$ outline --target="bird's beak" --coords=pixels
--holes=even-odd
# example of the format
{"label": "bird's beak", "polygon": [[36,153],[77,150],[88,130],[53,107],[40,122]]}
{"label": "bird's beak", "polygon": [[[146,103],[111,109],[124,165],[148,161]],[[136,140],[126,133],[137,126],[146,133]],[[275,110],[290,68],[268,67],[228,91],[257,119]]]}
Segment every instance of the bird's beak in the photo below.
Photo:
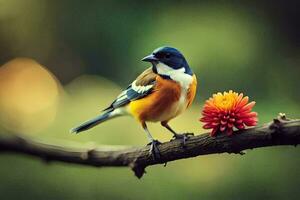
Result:
{"label": "bird's beak", "polygon": [[158,59],[152,54],[151,54],[147,56],[142,59],[142,61],[149,62],[158,61]]}

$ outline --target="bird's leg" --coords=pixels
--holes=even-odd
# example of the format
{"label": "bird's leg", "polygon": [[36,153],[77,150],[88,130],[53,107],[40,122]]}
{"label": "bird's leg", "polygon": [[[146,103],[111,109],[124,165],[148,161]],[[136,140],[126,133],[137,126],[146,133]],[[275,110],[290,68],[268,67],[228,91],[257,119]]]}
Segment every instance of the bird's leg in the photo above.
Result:
{"label": "bird's leg", "polygon": [[160,144],[161,144],[158,140],[154,140],[154,139],[150,133],[145,122],[142,123],[143,128],[147,134],[147,137],[149,141],[150,149],[149,151],[150,153],[153,157],[153,159],[160,159],[161,155],[160,156],[160,152],[157,146]]}
{"label": "bird's leg", "polygon": [[187,133],[179,134],[174,131],[168,124],[167,122],[161,122],[161,125],[166,128],[172,133],[173,133],[173,137],[174,139],[178,139],[182,140],[183,146],[187,145],[186,144],[186,142],[189,137],[189,136],[193,136],[195,134],[191,133]]}

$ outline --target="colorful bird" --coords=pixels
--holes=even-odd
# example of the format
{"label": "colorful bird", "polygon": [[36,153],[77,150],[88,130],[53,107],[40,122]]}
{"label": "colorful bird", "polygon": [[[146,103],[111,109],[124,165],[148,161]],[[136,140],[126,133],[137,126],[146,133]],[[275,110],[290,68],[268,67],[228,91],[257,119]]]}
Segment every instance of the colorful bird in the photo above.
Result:
{"label": "colorful bird", "polygon": [[156,147],[161,143],[153,138],[147,127],[146,122],[161,122],[162,127],[163,126],[173,133],[175,139],[182,139],[184,144],[189,135],[188,133],[184,134],[179,134],[172,129],[168,124],[170,120],[176,117],[188,108],[193,101],[196,93],[197,80],[195,75],[189,66],[184,56],[177,49],[170,47],[161,47],[153,51],[153,53],[143,58],[142,61],[149,62],[153,65],[141,74],[114,100],[110,106],[103,110],[102,114],[72,129],[71,132],[78,133],[91,128],[109,119],[126,115],[132,115],[141,124],[147,135],[150,147],[150,153],[156,158],[160,157],[159,149]]}

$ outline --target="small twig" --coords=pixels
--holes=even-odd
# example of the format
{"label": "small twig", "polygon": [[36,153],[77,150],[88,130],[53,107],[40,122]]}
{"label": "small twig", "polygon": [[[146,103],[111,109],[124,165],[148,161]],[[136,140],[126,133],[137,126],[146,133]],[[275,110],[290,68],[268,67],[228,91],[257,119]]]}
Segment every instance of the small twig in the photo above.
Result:
{"label": "small twig", "polygon": [[127,166],[131,168],[137,177],[142,177],[145,172],[145,168],[152,165],[161,164],[180,159],[217,153],[237,153],[243,155],[243,150],[269,146],[284,145],[296,145],[300,143],[300,120],[295,120],[287,119],[285,115],[281,115],[271,123],[258,127],[248,129],[241,131],[235,131],[233,135],[229,137],[225,135],[219,135],[216,137],[210,137],[208,133],[195,136],[190,136],[183,148],[181,141],[175,140],[158,145],[161,155],[161,160],[154,160],[149,153],[149,146],[137,148],[128,148],[119,150],[103,148],[78,148],[47,144],[28,138],[18,136],[2,137],[0,134],[0,151],[5,152],[12,152],[26,154],[41,158],[46,162],[57,161],[100,167],[117,166]]}

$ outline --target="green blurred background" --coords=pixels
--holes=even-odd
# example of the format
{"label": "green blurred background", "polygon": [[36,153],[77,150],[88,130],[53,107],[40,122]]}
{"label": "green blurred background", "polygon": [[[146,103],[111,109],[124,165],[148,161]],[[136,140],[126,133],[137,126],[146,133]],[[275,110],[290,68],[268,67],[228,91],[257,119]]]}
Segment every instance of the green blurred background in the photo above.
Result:
{"label": "green blurred background", "polygon": [[[259,124],[267,123],[280,112],[287,113],[288,117],[299,118],[300,104],[299,82],[300,68],[300,14],[298,1],[275,1],[269,2],[254,0],[243,3],[234,1],[200,1],[196,4],[191,1],[94,1],[0,0],[0,64],[0,117],[1,134],[10,134],[21,133],[51,143],[70,143],[77,142],[83,146],[104,145],[126,145],[141,146],[147,143],[144,132],[133,119],[126,117],[113,120],[79,135],[68,134],[69,129],[83,121],[96,115],[105,107],[147,66],[139,60],[159,46],[168,45],[176,47],[183,52],[198,78],[198,93],[192,108],[170,123],[179,131],[192,131],[198,134],[205,132],[198,120],[204,101],[214,93],[231,89],[245,94],[258,103],[254,110],[259,112]],[[224,154],[205,156],[168,163],[167,167],[155,166],[147,168],[147,174],[139,181],[128,168],[97,168],[59,163],[46,164],[37,159],[21,155],[7,154],[0,154],[0,189],[1,199],[256,199],[299,199],[300,169],[300,149],[293,147],[274,147],[247,151],[245,156]],[[168,141],[172,135],[157,124],[151,124],[150,128],[156,138],[162,141]]]}

